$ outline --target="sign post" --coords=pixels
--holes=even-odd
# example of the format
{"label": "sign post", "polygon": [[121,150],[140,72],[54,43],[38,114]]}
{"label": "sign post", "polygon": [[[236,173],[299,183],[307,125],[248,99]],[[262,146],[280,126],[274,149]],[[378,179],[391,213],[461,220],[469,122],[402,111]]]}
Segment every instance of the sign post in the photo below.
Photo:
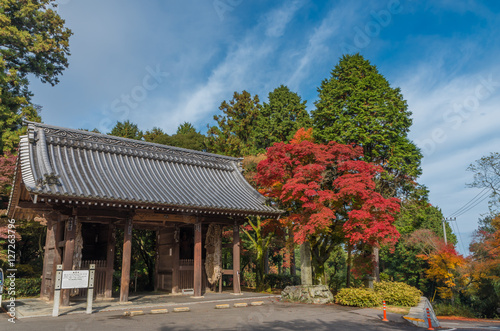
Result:
{"label": "sign post", "polygon": [[92,305],[94,284],[95,268],[95,264],[91,264],[89,267],[90,270],[73,270],[63,271],[63,265],[57,265],[56,277],[54,287],[55,292],[54,297],[53,317],[57,317],[59,314],[60,299],[61,293],[61,289],[69,289],[86,288],[88,289],[87,300],[87,305],[86,314],[92,314]]}
{"label": "sign post", "polygon": [[87,294],[87,306],[86,313],[91,315],[92,311],[92,307],[93,295],[94,285],[95,265],[96,264],[90,264],[89,269],[88,289]]}
{"label": "sign post", "polygon": [[57,265],[56,277],[54,287],[55,292],[54,295],[54,303],[52,316],[56,318],[59,314],[60,297],[61,293],[61,282],[62,278],[63,266],[61,265]]}

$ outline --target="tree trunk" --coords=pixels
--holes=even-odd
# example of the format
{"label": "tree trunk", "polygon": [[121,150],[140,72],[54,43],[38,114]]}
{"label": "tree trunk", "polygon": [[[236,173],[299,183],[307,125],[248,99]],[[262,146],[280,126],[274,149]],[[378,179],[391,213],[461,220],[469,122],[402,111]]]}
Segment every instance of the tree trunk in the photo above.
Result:
{"label": "tree trunk", "polygon": [[373,277],[375,282],[380,282],[380,277],[379,258],[379,247],[377,246],[373,246],[372,253],[372,258],[373,270],[372,277]]}
{"label": "tree trunk", "polygon": [[293,246],[292,249],[290,252],[290,273],[292,276],[296,276],[296,272],[295,257],[295,251]]}
{"label": "tree trunk", "polygon": [[346,282],[346,286],[348,289],[351,285],[351,272],[352,254],[352,250],[351,246],[348,246],[347,249],[347,255],[348,253],[347,262]]}
{"label": "tree trunk", "polygon": [[311,254],[310,243],[306,241],[300,246],[301,268],[301,281],[302,285],[313,285],[312,278]]}

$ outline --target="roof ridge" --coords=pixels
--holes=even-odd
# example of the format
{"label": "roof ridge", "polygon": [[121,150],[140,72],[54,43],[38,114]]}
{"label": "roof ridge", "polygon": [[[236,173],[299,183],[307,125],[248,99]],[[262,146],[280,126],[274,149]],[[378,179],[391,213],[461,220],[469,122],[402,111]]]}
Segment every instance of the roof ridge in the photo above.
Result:
{"label": "roof ridge", "polygon": [[171,154],[178,154],[175,156],[219,163],[239,163],[242,159],[211,153],[198,151],[172,146],[120,137],[87,131],[67,128],[29,121],[24,121],[27,125],[39,128],[43,128],[46,135],[58,137],[64,139],[87,141],[94,143],[120,147],[137,150],[139,154],[145,152],[145,148],[149,152]]}

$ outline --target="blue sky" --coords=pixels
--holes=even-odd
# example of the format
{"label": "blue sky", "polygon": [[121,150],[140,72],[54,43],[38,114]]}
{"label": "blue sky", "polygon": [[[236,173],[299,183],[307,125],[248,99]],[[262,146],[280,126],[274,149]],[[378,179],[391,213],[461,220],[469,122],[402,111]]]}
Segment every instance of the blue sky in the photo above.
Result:
{"label": "blue sky", "polygon": [[[474,160],[495,151],[500,142],[498,131],[499,118],[495,113],[500,103],[500,3],[492,1],[407,1],[403,0],[375,1],[285,1],[243,0],[133,1],[59,0],[58,11],[72,30],[70,65],[55,87],[33,81],[34,102],[43,106],[42,118],[45,123],[74,128],[96,128],[108,133],[117,121],[131,120],[144,130],[157,126],[172,134],[180,123],[188,121],[204,132],[222,101],[230,99],[234,91],[246,90],[266,101],[268,93],[283,83],[305,99],[309,110],[314,109],[318,86],[327,78],[343,53],[357,50],[376,66],[394,87],[400,87],[414,117],[410,136],[423,151],[423,174],[419,181],[430,189],[431,203],[441,208],[447,217],[474,197],[480,190],[465,187],[473,175],[465,170]],[[483,202],[458,218],[453,230],[460,231],[459,251],[466,252],[471,233],[477,226],[477,219],[488,212],[487,203]]]}

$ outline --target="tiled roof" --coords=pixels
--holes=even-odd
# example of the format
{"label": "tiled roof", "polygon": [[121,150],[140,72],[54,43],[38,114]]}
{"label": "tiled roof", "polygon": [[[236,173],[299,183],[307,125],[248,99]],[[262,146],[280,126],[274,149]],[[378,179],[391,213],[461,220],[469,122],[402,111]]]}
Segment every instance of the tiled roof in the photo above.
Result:
{"label": "tiled roof", "polygon": [[28,134],[21,137],[20,148],[20,163],[23,181],[28,191],[36,195],[65,199],[77,199],[179,208],[199,212],[217,211],[230,214],[249,215],[276,216],[280,214],[279,210],[265,204],[265,198],[247,183],[240,171],[240,160],[235,158],[100,134],[52,126],[38,123],[28,122]]}

